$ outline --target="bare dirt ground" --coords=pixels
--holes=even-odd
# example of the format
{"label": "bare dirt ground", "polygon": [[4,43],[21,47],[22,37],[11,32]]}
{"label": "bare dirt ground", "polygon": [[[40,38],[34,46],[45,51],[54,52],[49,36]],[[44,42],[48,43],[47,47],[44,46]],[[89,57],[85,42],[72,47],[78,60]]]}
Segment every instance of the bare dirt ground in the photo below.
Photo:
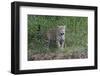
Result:
{"label": "bare dirt ground", "polygon": [[38,60],[50,60],[63,59],[81,59],[88,58],[87,51],[81,51],[83,52],[76,51],[68,53],[69,52],[59,51],[55,52],[43,53],[33,53],[30,51],[28,55],[29,55],[28,59],[29,61]]}

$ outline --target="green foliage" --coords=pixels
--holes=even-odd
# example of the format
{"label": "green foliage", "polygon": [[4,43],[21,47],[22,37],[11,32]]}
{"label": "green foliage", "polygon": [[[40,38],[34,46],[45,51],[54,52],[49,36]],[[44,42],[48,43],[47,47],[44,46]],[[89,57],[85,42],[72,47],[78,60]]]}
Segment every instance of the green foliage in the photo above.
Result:
{"label": "green foliage", "polygon": [[28,15],[28,49],[33,51],[36,52],[50,52],[50,51],[52,52],[57,49],[53,48],[51,49],[53,50],[48,49],[47,46],[45,34],[50,28],[54,28],[54,27],[63,25],[66,26],[65,41],[65,50],[66,52],[66,48],[68,50],[67,48],[71,48],[69,50],[72,50],[74,47],[74,49],[78,47],[78,48],[82,48],[86,49],[87,47],[87,43],[88,43],[87,39],[88,31],[88,22],[87,24],[88,18],[86,17],[81,17],[65,16],[46,16],[32,15]]}

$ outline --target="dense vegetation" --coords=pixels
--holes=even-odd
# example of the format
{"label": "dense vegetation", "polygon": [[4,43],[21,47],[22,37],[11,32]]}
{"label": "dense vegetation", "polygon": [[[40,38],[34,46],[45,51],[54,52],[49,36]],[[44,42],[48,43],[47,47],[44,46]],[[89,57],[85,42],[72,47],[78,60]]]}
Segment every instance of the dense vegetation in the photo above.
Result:
{"label": "dense vegetation", "polygon": [[[45,40],[46,40],[45,35],[45,34],[47,31],[48,30],[51,28],[56,28],[54,27],[59,26],[63,25],[66,26],[65,41],[65,47],[63,53],[66,53],[67,57],[69,54],[73,54],[72,56],[75,54],[76,55],[80,55],[81,53],[86,55],[85,57],[87,57],[87,45],[88,41],[87,42],[88,30],[88,22],[87,24],[88,18],[86,17],[82,17],[66,16],[46,16],[32,15],[28,15],[28,57],[31,61],[33,55],[37,54],[50,53],[48,54],[53,53],[57,52],[55,53],[59,54],[57,53],[58,49],[56,48],[49,49],[45,46],[48,46],[45,44],[47,44]],[[71,58],[75,58],[75,57],[71,57]],[[60,53],[62,53],[61,51]]]}

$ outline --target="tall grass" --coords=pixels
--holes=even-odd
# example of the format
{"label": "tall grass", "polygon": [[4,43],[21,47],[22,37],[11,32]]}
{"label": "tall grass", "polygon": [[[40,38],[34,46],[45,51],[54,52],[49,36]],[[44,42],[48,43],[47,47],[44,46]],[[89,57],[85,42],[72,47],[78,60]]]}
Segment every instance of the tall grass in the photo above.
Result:
{"label": "tall grass", "polygon": [[54,49],[49,50],[47,47],[46,39],[44,34],[51,28],[55,28],[54,27],[63,25],[66,26],[65,41],[65,51],[68,51],[73,50],[71,51],[77,50],[81,51],[85,49],[87,49],[87,45],[88,41],[87,42],[88,32],[87,34],[88,30],[88,19],[87,17],[83,17],[67,16],[49,16],[33,15],[28,15],[27,19],[28,17],[28,50],[32,50],[33,52],[40,53],[53,52],[58,50],[53,48]]}

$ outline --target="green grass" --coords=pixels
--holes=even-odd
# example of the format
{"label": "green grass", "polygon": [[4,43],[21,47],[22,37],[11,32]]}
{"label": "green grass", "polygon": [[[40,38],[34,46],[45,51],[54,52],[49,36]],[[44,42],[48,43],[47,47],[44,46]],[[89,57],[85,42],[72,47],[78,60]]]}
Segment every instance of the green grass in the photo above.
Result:
{"label": "green grass", "polygon": [[[31,50],[32,52],[39,53],[54,52],[55,52],[59,49],[55,48],[49,49],[46,47],[46,41],[45,41],[46,39],[44,35],[47,31],[48,30],[51,28],[53,28],[57,26],[64,25],[66,26],[65,41],[65,46],[64,51],[67,52],[72,52],[76,50],[79,51],[79,52],[84,50],[87,49],[87,45],[88,41],[87,42],[88,37],[87,39],[88,35],[88,18],[86,17],[82,17],[66,16],[45,16],[33,15],[29,15],[27,16],[28,20],[28,51]],[[42,32],[39,32],[39,27],[41,29],[40,31]]]}

